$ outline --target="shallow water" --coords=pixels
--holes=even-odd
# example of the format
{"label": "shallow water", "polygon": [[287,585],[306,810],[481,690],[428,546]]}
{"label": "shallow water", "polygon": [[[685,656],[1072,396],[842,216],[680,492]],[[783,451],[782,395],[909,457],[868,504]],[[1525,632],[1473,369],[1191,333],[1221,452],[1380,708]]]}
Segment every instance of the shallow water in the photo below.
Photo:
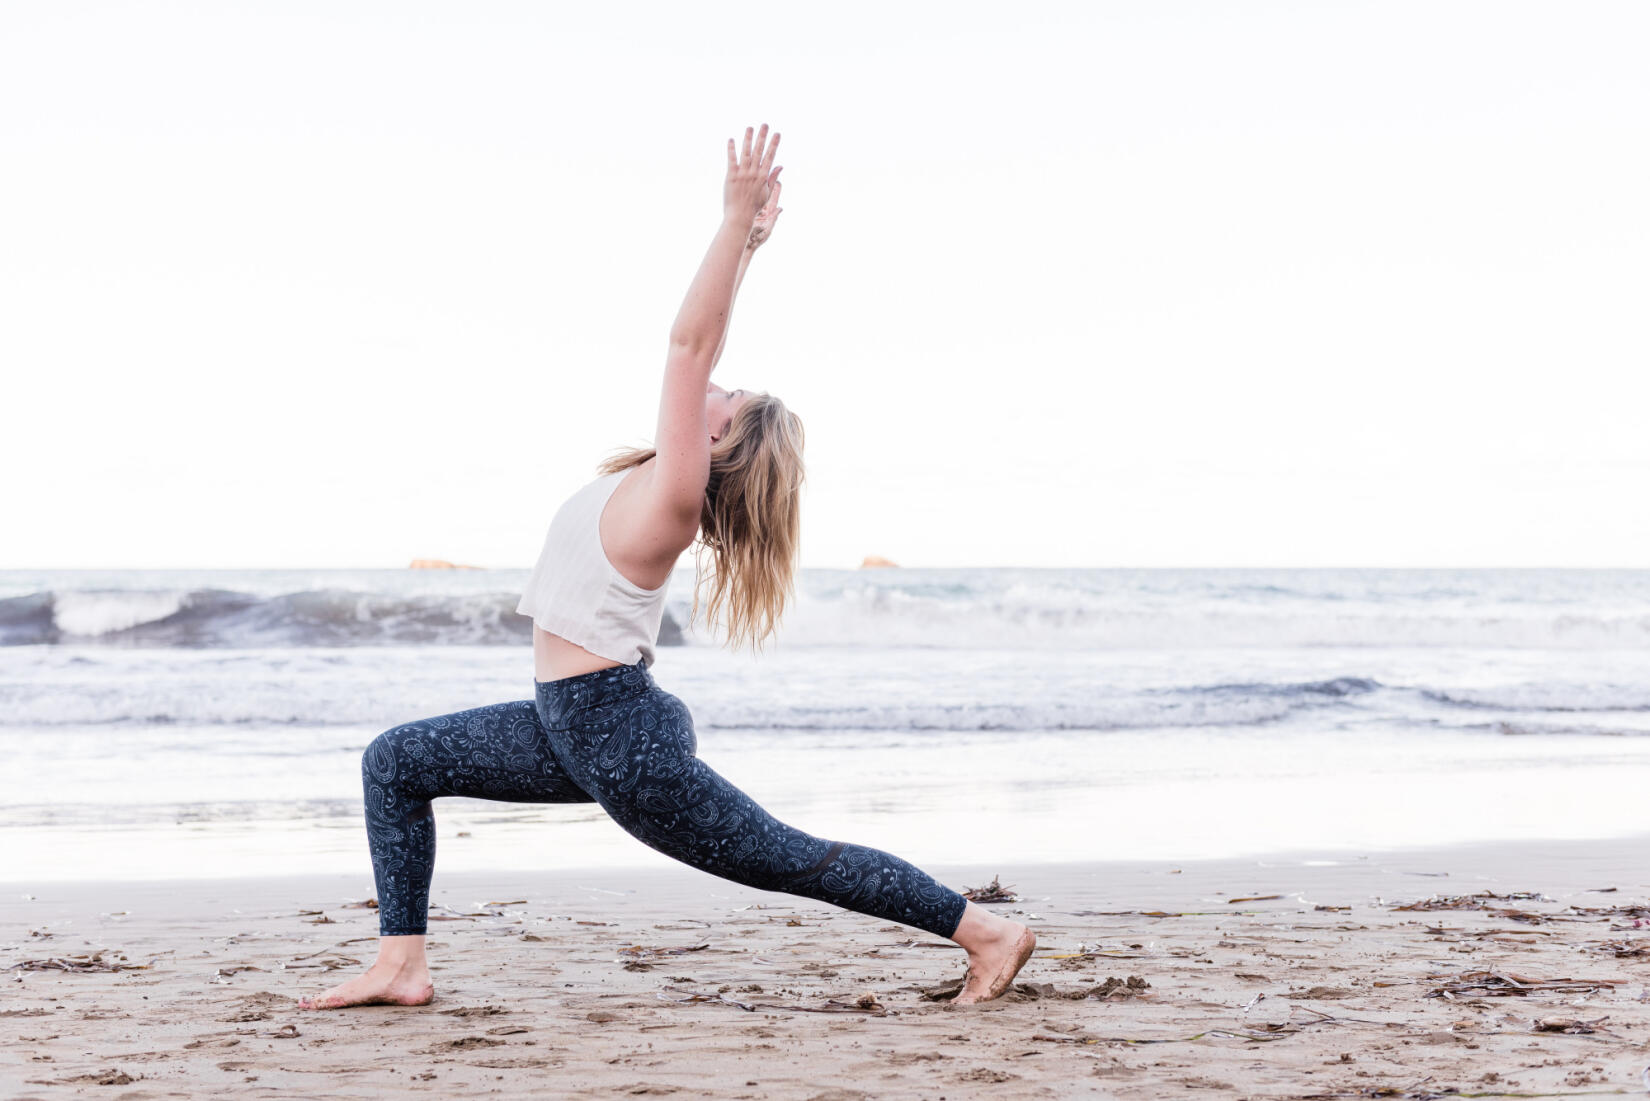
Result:
{"label": "shallow water", "polygon": [[[703,758],[786,820],[822,835],[883,846],[922,863],[1221,857],[1310,846],[1331,851],[1506,839],[1617,837],[1643,832],[1638,795],[1650,773],[1650,573],[1642,571],[955,571],[808,572],[779,644],[758,660],[698,642],[661,647],[654,676],[693,709]],[[531,695],[531,664],[524,619],[501,612],[519,573],[310,572],[191,574],[0,574],[0,704],[0,738],[15,769],[0,798],[0,879],[180,876],[358,870],[367,866],[360,800],[359,753],[377,732],[403,721]],[[661,862],[588,805],[540,807],[451,799],[437,802],[442,868],[561,867]],[[672,616],[687,623],[685,574],[675,579]]]}

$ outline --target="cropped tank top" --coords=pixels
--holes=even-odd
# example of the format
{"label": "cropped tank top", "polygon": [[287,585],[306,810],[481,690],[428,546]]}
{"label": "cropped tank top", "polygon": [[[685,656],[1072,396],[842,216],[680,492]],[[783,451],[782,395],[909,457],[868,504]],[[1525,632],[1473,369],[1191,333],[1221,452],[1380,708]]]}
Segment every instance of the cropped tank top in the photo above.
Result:
{"label": "cropped tank top", "polygon": [[571,495],[554,514],[539,556],[515,611],[531,617],[537,626],[602,657],[631,665],[639,661],[652,666],[669,579],[657,589],[644,589],[623,576],[610,562],[601,543],[599,521],[608,500],[631,468],[596,479]]}

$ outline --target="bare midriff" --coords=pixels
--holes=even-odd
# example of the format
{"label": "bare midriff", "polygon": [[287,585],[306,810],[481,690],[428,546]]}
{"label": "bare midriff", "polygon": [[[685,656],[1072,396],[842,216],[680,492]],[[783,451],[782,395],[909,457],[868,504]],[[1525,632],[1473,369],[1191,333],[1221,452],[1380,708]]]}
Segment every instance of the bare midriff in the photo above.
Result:
{"label": "bare midriff", "polygon": [[594,654],[562,637],[546,631],[535,625],[533,629],[534,671],[535,680],[545,682],[583,674],[617,666],[624,663]]}

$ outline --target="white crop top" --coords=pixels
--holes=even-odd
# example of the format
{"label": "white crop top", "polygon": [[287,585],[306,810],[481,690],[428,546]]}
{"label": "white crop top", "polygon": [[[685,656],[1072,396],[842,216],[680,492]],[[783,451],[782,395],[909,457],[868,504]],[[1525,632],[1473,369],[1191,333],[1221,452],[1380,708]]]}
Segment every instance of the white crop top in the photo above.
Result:
{"label": "white crop top", "polygon": [[629,469],[598,478],[571,495],[554,514],[541,551],[516,610],[518,614],[531,616],[538,627],[568,640],[597,655],[628,664],[640,661],[652,666],[669,579],[657,589],[645,589],[628,580],[611,564],[600,541],[599,520],[609,499]]}

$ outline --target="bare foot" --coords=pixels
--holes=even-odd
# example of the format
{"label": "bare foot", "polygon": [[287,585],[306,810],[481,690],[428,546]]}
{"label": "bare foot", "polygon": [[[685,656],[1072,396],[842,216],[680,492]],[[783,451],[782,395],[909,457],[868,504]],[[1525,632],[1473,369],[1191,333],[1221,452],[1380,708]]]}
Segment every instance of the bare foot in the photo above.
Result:
{"label": "bare foot", "polygon": [[316,997],[301,999],[298,1007],[302,1009],[334,1009],[357,1005],[400,1005],[415,1006],[429,1004],[433,999],[433,987],[427,967],[416,966],[400,969],[381,963],[375,963],[367,972],[336,986]]}
{"label": "bare foot", "polygon": [[994,999],[1005,993],[1018,973],[1030,957],[1036,945],[1036,936],[1027,926],[1005,919],[996,919],[1002,926],[988,939],[983,939],[968,949],[968,971],[963,990],[953,999],[952,1004],[973,1004]]}

